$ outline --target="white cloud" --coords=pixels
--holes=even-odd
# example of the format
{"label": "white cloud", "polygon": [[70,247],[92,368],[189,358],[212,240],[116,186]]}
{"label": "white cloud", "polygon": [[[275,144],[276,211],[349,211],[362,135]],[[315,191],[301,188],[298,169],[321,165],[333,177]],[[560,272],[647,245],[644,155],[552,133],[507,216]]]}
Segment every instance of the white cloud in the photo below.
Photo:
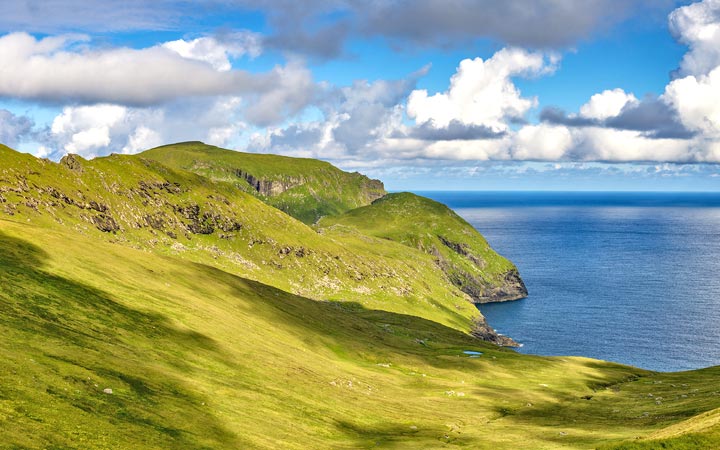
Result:
{"label": "white cloud", "polygon": [[247,54],[252,57],[258,57],[261,52],[261,39],[259,34],[248,31],[242,31],[225,36],[222,41],[214,37],[202,37],[187,41],[182,39],[164,43],[161,46],[176,53],[184,58],[208,63],[216,70],[225,72],[232,69],[231,57],[237,58]]}
{"label": "white cloud", "polygon": [[180,101],[162,107],[146,108],[137,108],[105,104],[65,107],[60,115],[56,116],[43,142],[45,155],[57,158],[66,153],[76,153],[88,158],[113,153],[136,153],[160,145],[172,142],[192,140],[201,140],[214,144],[224,146],[230,145],[247,126],[241,119],[242,100],[236,97],[215,99],[200,99]]}
{"label": "white cloud", "polygon": [[95,156],[97,150],[110,145],[110,128],[116,126],[127,117],[127,108],[115,105],[97,105],[95,106],[65,107],[62,113],[53,120],[50,131],[52,135],[63,141],[63,148],[66,152],[79,154],[85,156]]}
{"label": "white cloud", "polygon": [[[56,118],[45,141],[43,153],[72,151],[88,156],[118,152],[133,153],[162,143],[197,139],[225,147],[242,143],[243,149],[322,158],[360,167],[379,167],[400,162],[419,165],[453,161],[531,160],[536,161],[599,161],[720,162],[720,52],[716,42],[720,18],[720,0],[706,1],[676,10],[670,18],[674,33],[690,47],[680,69],[683,76],[670,82],[662,96],[640,100],[619,88],[596,93],[574,114],[563,114],[554,123],[522,124],[539,100],[522,95],[513,78],[552,74],[558,63],[556,56],[507,47],[486,59],[477,58],[461,61],[445,92],[433,94],[414,88],[424,70],[398,81],[357,81],[345,88],[315,83],[308,68],[296,59],[259,76],[232,70],[231,58],[258,53],[254,36],[235,36],[235,46],[227,39],[210,37],[176,41],[142,50],[122,49],[90,50],[84,36],[59,36],[38,40],[21,32],[0,38],[0,60],[17,61],[20,73],[29,74],[23,89],[44,89],[42,98],[49,99],[87,83],[85,95],[100,98],[101,87],[111,86],[126,103],[66,107]],[[134,78],[128,72],[154,72],[168,69],[173,75],[159,93],[152,91],[156,81]],[[119,70],[130,79],[127,86],[100,75],[109,62],[130,65]],[[6,66],[0,67],[0,92],[22,84]],[[126,100],[142,98],[165,102],[142,107]],[[193,80],[193,70],[208,78]],[[181,83],[201,86],[186,90]],[[60,78],[50,82],[48,72]],[[250,81],[237,84],[236,76]]]}
{"label": "white cloud", "polygon": [[201,38],[194,41],[175,41],[167,46],[161,45],[142,49],[120,48],[90,49],[87,36],[67,35],[37,39],[26,33],[12,33],[0,37],[0,96],[45,102],[109,103],[136,106],[155,105],[183,98],[225,95],[250,95],[256,97],[260,108],[276,108],[280,113],[263,116],[278,119],[284,110],[294,112],[304,107],[308,97],[304,93],[312,88],[312,77],[300,63],[293,63],[286,67],[279,66],[267,73],[255,74],[239,70],[230,70],[228,56],[238,55],[242,52],[252,53],[257,51],[252,45],[245,47],[237,43],[223,43],[214,38]]}
{"label": "white cloud", "polygon": [[622,89],[617,88],[612,90],[606,90],[601,93],[592,95],[589,101],[580,108],[580,115],[587,118],[602,120],[618,116],[624,107],[628,105],[637,104],[639,100],[632,94],[628,94]]}
{"label": "white cloud", "polygon": [[552,72],[557,61],[553,56],[549,58],[540,53],[532,53],[518,48],[507,48],[499,51],[486,61],[480,58],[463,60],[451,79],[448,91],[430,96],[426,90],[414,90],[408,99],[407,112],[419,124],[428,122],[439,128],[446,127],[452,120],[468,125],[481,125],[497,131],[507,130],[508,119],[521,118],[531,108],[537,104],[537,100],[533,98],[523,98],[511,78],[517,76],[536,76]]}
{"label": "white cloud", "polygon": [[689,46],[689,50],[684,56],[679,69],[680,76],[691,75],[700,75],[708,73],[720,64],[720,0],[705,0],[679,8],[672,12],[669,17],[670,29],[679,41]]}
{"label": "white cloud", "polygon": [[285,66],[276,66],[269,75],[273,81],[260,94],[252,96],[252,101],[245,110],[245,116],[249,121],[261,126],[265,126],[282,121],[286,117],[298,113],[314,100],[316,89],[311,72],[299,61],[292,61]]}
{"label": "white cloud", "polygon": [[663,99],[674,107],[679,114],[679,118],[685,126],[692,130],[700,131],[704,136],[720,140],[720,65],[707,75],[695,76],[691,75],[681,79],[673,80],[666,88]]}
{"label": "white cloud", "polygon": [[139,125],[129,137],[127,143],[122,149],[122,153],[129,154],[133,154],[155,147],[159,146],[165,143],[158,132],[143,125]]}
{"label": "white cloud", "polygon": [[538,125],[528,125],[521,128],[515,136],[514,148],[512,153],[513,159],[524,160],[559,160],[564,158],[566,153],[573,144],[573,138],[569,129],[563,126],[556,126],[542,124]]}
{"label": "white cloud", "polygon": [[503,160],[510,159],[509,151],[511,144],[510,138],[503,139],[486,139],[466,141],[440,141],[432,143],[423,149],[418,156],[426,158],[437,159],[462,160],[470,161]]}
{"label": "white cloud", "polygon": [[650,161],[692,162],[697,159],[689,150],[692,146],[691,142],[681,139],[654,139],[646,137],[640,132],[628,130],[621,130],[593,127],[589,127],[577,131],[576,141],[579,145],[571,151],[571,157],[578,160],[615,162]]}

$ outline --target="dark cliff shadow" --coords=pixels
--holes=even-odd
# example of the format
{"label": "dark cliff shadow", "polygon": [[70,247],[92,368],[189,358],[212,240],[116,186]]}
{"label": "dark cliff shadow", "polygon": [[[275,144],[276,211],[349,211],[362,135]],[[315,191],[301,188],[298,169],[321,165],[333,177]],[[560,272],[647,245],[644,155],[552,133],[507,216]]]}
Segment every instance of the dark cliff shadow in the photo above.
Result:
{"label": "dark cliff shadow", "polygon": [[[201,406],[206,401],[183,382],[160,369],[164,363],[176,367],[179,373],[193,375],[186,358],[196,352],[219,354],[218,346],[213,340],[199,333],[178,329],[164,316],[129,308],[101,290],[43,271],[43,265],[49,255],[35,244],[0,233],[0,343],[6,371],[0,371],[1,386],[0,398],[17,402],[16,427],[20,427],[24,415],[32,418],[34,425],[22,432],[27,435],[50,433],[62,442],[63,427],[82,428],[84,419],[107,424],[107,429],[97,431],[118,443],[131,436],[173,448],[200,448],[241,445],[241,441]],[[55,404],[66,411],[61,415],[46,414],[45,404]],[[109,385],[116,390],[112,395],[102,392]],[[11,445],[3,436],[0,430],[0,439]],[[202,430],[202,439],[198,439],[198,430]]]}

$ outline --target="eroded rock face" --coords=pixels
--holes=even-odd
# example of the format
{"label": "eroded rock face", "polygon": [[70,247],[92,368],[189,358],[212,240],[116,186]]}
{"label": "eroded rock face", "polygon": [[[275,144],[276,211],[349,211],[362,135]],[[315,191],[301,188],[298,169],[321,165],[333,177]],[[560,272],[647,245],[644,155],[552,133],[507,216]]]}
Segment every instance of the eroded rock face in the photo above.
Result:
{"label": "eroded rock face", "polygon": [[84,161],[80,156],[73,154],[67,154],[60,160],[60,164],[75,172],[83,172],[82,162]]}
{"label": "eroded rock face", "polygon": [[518,347],[521,345],[512,339],[512,338],[498,334],[494,329],[489,326],[484,317],[481,317],[475,321],[473,328],[471,331],[471,335],[481,340],[493,343],[500,346],[509,347]]}
{"label": "eroded rock face", "polygon": [[517,270],[514,269],[505,273],[502,285],[492,288],[482,297],[480,297],[478,303],[502,302],[507,301],[518,300],[527,297],[528,293],[527,289]]}
{"label": "eroded rock face", "polygon": [[[471,298],[474,303],[479,304],[517,300],[527,297],[528,291],[517,270],[513,269],[505,273],[501,279],[491,283],[476,274],[471,273],[462,267],[443,257],[437,249],[433,249],[430,253],[436,256],[438,265],[452,283]],[[484,269],[487,264],[481,257],[474,255],[466,244],[452,242],[441,236],[438,236],[442,243],[451,250],[465,258],[480,270]]]}
{"label": "eroded rock face", "polygon": [[275,180],[267,180],[258,178],[249,173],[237,168],[234,172],[236,176],[245,180],[261,195],[268,197],[277,196],[292,188],[303,184],[304,180],[301,178],[290,178],[281,181]]}
{"label": "eroded rock face", "polygon": [[117,223],[113,217],[108,214],[101,213],[91,218],[92,223],[102,232],[110,232],[115,233],[120,230],[120,226]]}

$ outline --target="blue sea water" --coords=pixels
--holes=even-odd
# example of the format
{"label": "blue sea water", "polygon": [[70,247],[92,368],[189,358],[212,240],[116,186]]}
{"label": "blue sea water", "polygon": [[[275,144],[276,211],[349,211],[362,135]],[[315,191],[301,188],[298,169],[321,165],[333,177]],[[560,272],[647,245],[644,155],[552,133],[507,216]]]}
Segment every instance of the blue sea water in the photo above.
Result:
{"label": "blue sea water", "polygon": [[493,247],[517,265],[529,291],[529,298],[520,301],[479,306],[490,325],[524,345],[519,352],[546,355],[577,355],[614,361],[659,371],[675,371],[720,365],[720,193],[444,192],[421,192],[421,194],[447,204],[482,233]]}

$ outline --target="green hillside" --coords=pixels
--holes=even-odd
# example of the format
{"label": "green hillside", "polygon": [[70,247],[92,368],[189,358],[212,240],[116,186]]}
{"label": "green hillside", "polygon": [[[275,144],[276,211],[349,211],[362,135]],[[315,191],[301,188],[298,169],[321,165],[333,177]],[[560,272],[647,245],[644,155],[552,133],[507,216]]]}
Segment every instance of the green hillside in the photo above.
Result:
{"label": "green hillside", "polygon": [[372,238],[358,235],[321,235],[311,228],[228,183],[218,182],[184,171],[174,171],[148,159],[119,155],[87,161],[75,156],[66,158],[58,164],[33,158],[5,148],[0,150],[3,161],[13,162],[0,170],[0,211],[10,218],[48,227],[70,228],[81,234],[136,248],[212,265],[290,292],[321,300],[354,301],[368,307],[421,316],[468,331],[480,317],[463,293],[454,288],[436,269],[430,256],[412,253],[402,245],[374,245]]}
{"label": "green hillside", "polygon": [[435,257],[438,265],[453,283],[478,303],[513,300],[525,297],[528,293],[516,268],[511,262],[497,254],[474,228],[445,205],[410,193],[388,194],[368,206],[350,211],[340,216],[326,218],[320,224],[325,227],[337,225],[349,226],[369,235],[398,242],[420,250]]}
{"label": "green hillside", "polygon": [[312,159],[286,157],[274,155],[234,152],[197,142],[188,142],[164,146],[144,152],[143,157],[156,160],[171,168],[187,170],[204,176],[213,180],[230,182],[277,208],[308,224],[312,224],[324,216],[338,214],[367,204],[385,194],[383,184],[377,180],[372,180],[358,173],[343,172],[326,162]]}
{"label": "green hillside", "polygon": [[[162,164],[146,156],[114,156],[87,161],[73,155],[56,164],[0,147],[0,405],[0,448],[98,449],[363,448],[490,448],[495,449],[618,448],[706,448],[719,442],[720,368],[663,374],[586,358],[526,356],[478,339],[469,332],[483,320],[442,259],[477,276],[484,287],[515,266],[491,251],[480,235],[442,205],[406,194],[390,195],[368,207],[320,223],[316,230],[240,189],[237,180],[219,180]],[[398,214],[396,224],[386,214]]]}
{"label": "green hillside", "polygon": [[[108,243],[74,233],[4,220],[0,222],[0,353],[0,448],[436,448],[460,446],[470,448],[589,448],[646,435],[720,406],[720,372],[717,368],[679,374],[658,374],[582,358],[545,358],[522,355],[481,342],[451,328],[412,316],[367,309],[360,305],[308,300],[206,265]],[[483,353],[477,359],[462,353],[469,350]]]}

